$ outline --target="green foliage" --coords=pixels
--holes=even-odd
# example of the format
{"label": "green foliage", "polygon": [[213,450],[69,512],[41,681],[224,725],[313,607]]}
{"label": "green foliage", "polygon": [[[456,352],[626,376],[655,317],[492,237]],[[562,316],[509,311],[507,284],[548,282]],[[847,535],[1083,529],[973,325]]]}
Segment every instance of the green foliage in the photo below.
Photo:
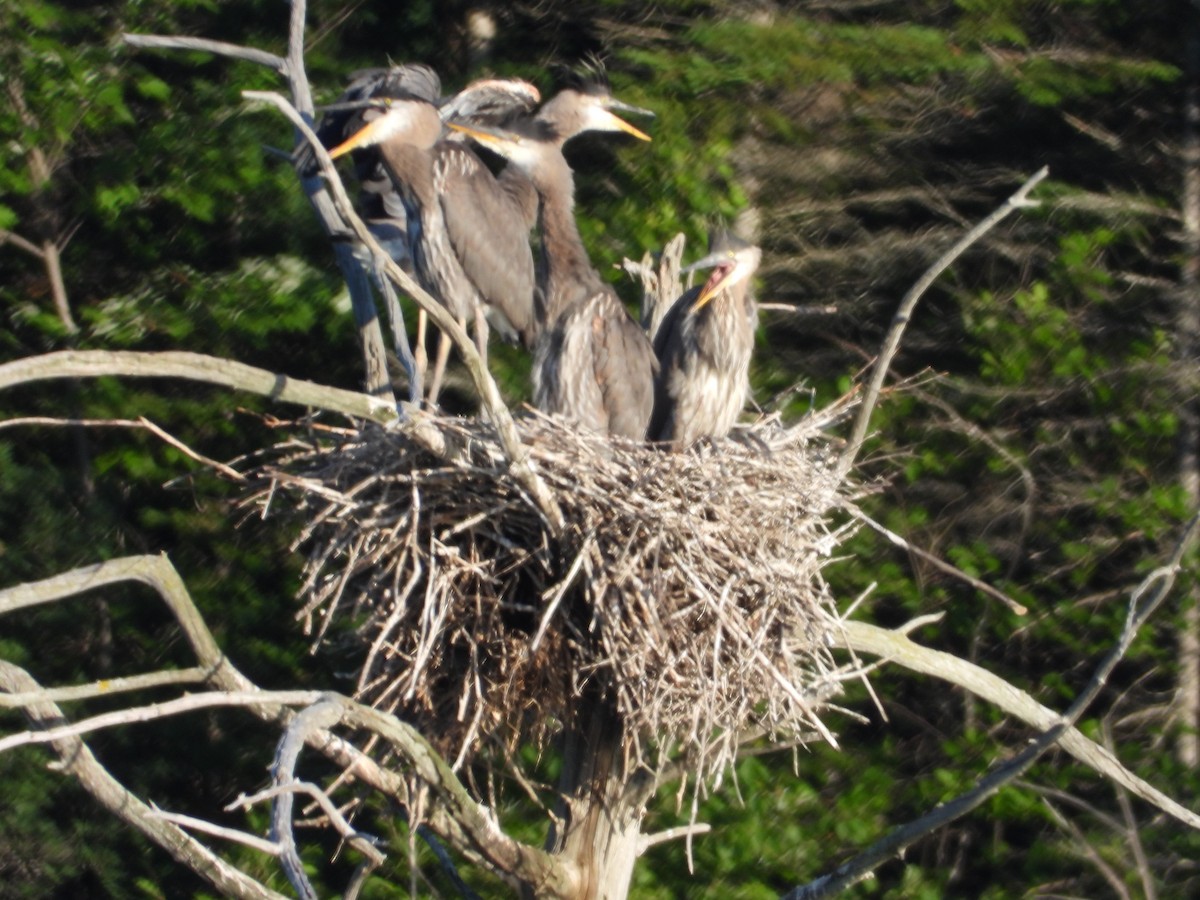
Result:
{"label": "green foliage", "polygon": [[[764,223],[764,292],[841,305],[834,318],[765,316],[755,384],[760,399],[804,381],[784,412],[790,418],[847,390],[899,296],[939,247],[900,240],[975,218],[1002,197],[1011,173],[1053,164],[1042,212],[1027,212],[954,268],[924,301],[899,370],[940,376],[887,400],[874,421],[873,465],[891,486],[863,503],[886,526],[1031,608],[1022,619],[865,530],[845,545],[829,572],[843,601],[876,584],[859,613],[887,625],[937,610],[947,615],[916,636],[1000,672],[1055,707],[1067,705],[1122,623],[1124,594],[1163,557],[1189,510],[1174,469],[1182,389],[1171,374],[1173,319],[1164,284],[1175,277],[1176,173],[1156,147],[1180,129],[1171,115],[1181,91],[1176,18],[1108,0],[979,0],[832,10],[782,3],[759,15],[725,2],[538,4],[535,13],[572,26],[503,35],[531,14],[527,3],[505,12],[491,71],[543,80],[545,61],[607,46],[616,95],[658,112],[652,145],[589,139],[574,147],[582,232],[600,271],[685,231],[694,247],[710,224],[754,207]],[[270,72],[200,54],[137,53],[119,43],[120,31],[195,34],[282,50],[282,7],[262,0],[61,4],[31,0],[1,6],[0,90],[24,103],[0,103],[0,229],[63,244],[67,291],[81,333],[72,336],[52,308],[43,270],[32,255],[0,245],[0,360],[66,347],[197,350],[349,387],[359,383],[358,352],[330,258],[289,167],[272,163],[261,147],[289,145],[291,129],[274,114],[244,110],[239,91],[279,87]],[[180,489],[162,487],[196,465],[141,431],[44,429],[0,432],[0,583],[11,584],[127,553],[168,551],[238,665],[270,684],[343,686],[329,657],[311,657],[291,618],[297,562],[273,526],[231,527],[230,488],[201,473]],[[740,762],[736,779],[701,802],[697,816],[715,830],[694,840],[692,877],[683,841],[652,848],[636,875],[634,896],[774,897],[969,786],[1029,732],[928,682],[884,670],[873,677],[890,721],[840,724],[841,752],[823,746]],[[31,752],[0,757],[0,881],[13,896],[210,896],[211,891],[112,821],[87,824],[81,794]],[[1013,896],[1052,882],[1085,897],[1104,889],[1032,791],[1010,786],[968,819],[918,845],[852,892],[859,897]],[[58,683],[187,662],[155,603],[135,593],[47,609],[0,636],[3,655]],[[309,69],[320,102],[336,96],[348,71],[392,58],[434,61],[452,86],[484,71],[447,32],[455,4],[311,3]],[[171,729],[113,734],[102,747],[137,791],[211,812],[261,776],[267,761],[243,751],[274,740],[222,716]],[[229,458],[271,442],[272,434],[213,389],[109,380],[6,393],[1,413],[112,418],[146,415],[209,457]],[[1195,794],[1196,778],[1144,738],[1166,728],[1156,707],[1174,686],[1174,618],[1136,644],[1087,731],[1119,700],[1112,718],[1118,754],[1172,793]],[[1139,813],[1164,894],[1188,895],[1186,862],[1200,854],[1197,835]],[[370,809],[391,844],[390,864],[368,883],[364,897],[407,894],[409,836],[392,809]],[[1072,792],[1111,815],[1114,801],[1104,786],[1056,758],[1031,773],[1030,782]],[[528,360],[500,347],[492,357],[507,396],[525,396]],[[1124,874],[1123,845],[1096,820],[1076,819],[1101,855]],[[648,831],[688,822],[690,785],[679,810],[669,790],[655,803]],[[540,844],[545,822],[519,803],[502,815],[512,834]],[[228,856],[278,890],[287,888],[275,862],[235,847]],[[327,864],[334,847],[308,845],[306,861],[325,894],[344,882]],[[779,211],[808,199],[840,208],[827,218]],[[427,848],[413,841],[418,867],[445,892]],[[172,767],[145,751],[148,736],[172,744]],[[556,761],[529,751],[530,768],[551,782]],[[870,197],[919,189],[926,193],[888,206]],[[484,896],[502,890],[486,875],[466,873]],[[872,703],[859,691],[845,705],[870,716]],[[814,258],[817,275],[784,265]]]}

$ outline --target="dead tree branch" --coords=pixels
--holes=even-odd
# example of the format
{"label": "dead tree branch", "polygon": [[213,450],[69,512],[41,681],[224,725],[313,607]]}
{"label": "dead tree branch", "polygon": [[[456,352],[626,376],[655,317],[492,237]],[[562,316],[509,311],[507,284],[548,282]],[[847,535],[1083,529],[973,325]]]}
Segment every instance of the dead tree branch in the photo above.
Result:
{"label": "dead tree branch", "polygon": [[267,67],[285,76],[289,75],[288,61],[278,55],[257,49],[215,40],[182,36],[145,35],[127,33],[122,35],[122,39],[130,46],[141,49],[161,49],[206,52]]}
{"label": "dead tree branch", "polygon": [[975,809],[996,792],[1026,772],[1048,749],[1058,744],[1082,762],[1191,827],[1200,829],[1200,817],[1129,772],[1107,750],[1083,736],[1074,726],[1101,691],[1142,626],[1170,594],[1184,554],[1193,543],[1200,516],[1196,516],[1188,524],[1168,563],[1148,575],[1131,595],[1126,622],[1115,646],[1098,666],[1091,679],[1064,714],[1056,714],[1010,684],[955,656],[916,645],[905,636],[862,623],[848,622],[840,638],[834,633],[834,642],[852,650],[882,656],[911,669],[946,680],[1000,705],[1003,709],[1044,730],[1025,750],[988,774],[971,790],[896,830],[832,872],[786,894],[783,900],[810,900],[834,895],[868,876],[877,866],[928,834]]}
{"label": "dead tree branch", "polygon": [[907,325],[918,302],[936,279],[968,249],[1010,214],[1018,209],[1036,206],[1038,201],[1028,200],[1028,195],[1049,173],[1048,167],[1043,167],[1028,180],[998,208],[974,227],[929,268],[903,298],[892,321],[875,365],[873,373],[846,447],[838,461],[838,474],[843,478],[849,473],[860,451],[866,436],[870,418]]}
{"label": "dead tree branch", "polygon": [[186,669],[162,671],[133,676],[106,679],[89,684],[57,688],[45,688],[29,694],[0,694],[0,708],[20,708],[30,703],[41,700],[53,702],[71,702],[166,686],[202,684],[208,679],[209,671],[203,667],[197,666]]}
{"label": "dead tree branch", "polygon": [[[255,49],[218,41],[190,37],[124,34],[123,39],[131,46],[143,49],[185,50],[208,52],[234,59],[263,65],[287,79],[293,104],[309,124],[313,122],[314,106],[303,60],[304,35],[306,16],[306,0],[292,0],[288,34],[288,53],[286,58]],[[335,240],[333,246],[335,257],[349,291],[364,360],[366,392],[378,399],[395,404],[387,369],[382,332],[370,287],[370,280],[353,246],[342,240]],[[325,183],[321,178],[301,176],[301,185],[326,233],[335,238],[347,235],[349,231],[334,209]],[[398,352],[408,353],[406,338],[403,348],[397,347]]]}
{"label": "dead tree branch", "polygon": [[977,578],[930,552],[918,547],[856,508],[846,507],[854,519],[863,523],[886,538],[895,545],[916,556],[943,572],[966,583],[973,588],[1005,604],[1010,610],[1019,615],[1026,615],[1028,611],[1026,607],[991,585]]}
{"label": "dead tree branch", "polygon": [[150,352],[128,351],[58,351],[32,357],[28,357],[0,365],[0,390],[36,381],[73,377],[99,377],[104,376],[184,378],[249,392],[283,402],[299,404],[369,420],[386,425],[396,421],[395,405],[364,394],[292,378],[240,363],[203,354],[180,351]]}
{"label": "dead tree branch", "polygon": [[[153,809],[130,792],[99,763],[86,745],[77,737],[63,737],[52,742],[62,771],[74,777],[88,793],[110,812],[168,851],[177,861],[205,878],[224,894],[248,900],[284,900],[283,896],[269,889],[226,862],[175,824],[165,820]],[[33,693],[40,691],[42,687],[21,668],[0,659],[0,688],[8,692]],[[37,725],[51,727],[65,720],[57,704],[42,700],[24,707],[25,714]]]}
{"label": "dead tree branch", "polygon": [[[126,558],[86,567],[41,581],[0,590],[0,615],[56,601],[119,582],[134,580],[154,587],[174,615],[215,691],[116,715],[130,721],[197,708],[238,705],[267,722],[288,721],[292,715],[284,704],[326,702],[337,708],[338,716],[329,715],[329,726],[304,730],[306,742],[365,784],[396,800],[404,809],[412,809],[408,778],[377,764],[355,746],[328,730],[336,723],[377,734],[395,750],[413,775],[429,789],[435,801],[424,812],[422,823],[471,862],[489,868],[514,887],[529,887],[539,896],[573,896],[575,877],[571,868],[548,853],[515,840],[503,832],[489,810],[475,802],[444,759],[417,730],[390,715],[331,693],[261,691],[224,658],[174,567],[165,557],[145,556]],[[56,737],[46,737],[63,756],[91,768],[64,765],[64,770],[80,779],[81,784],[108,808],[130,804],[123,817],[174,854],[177,859],[234,897],[280,896],[234,880],[219,867],[229,867],[171,823],[117,785],[118,799],[106,785],[117,784],[70,729],[118,724],[99,716],[74,726],[65,725],[61,711],[44,699],[41,686],[17,667],[0,661],[0,688],[38,698],[22,705],[26,715],[42,728],[41,736],[53,727]],[[178,848],[192,848],[185,857]]]}

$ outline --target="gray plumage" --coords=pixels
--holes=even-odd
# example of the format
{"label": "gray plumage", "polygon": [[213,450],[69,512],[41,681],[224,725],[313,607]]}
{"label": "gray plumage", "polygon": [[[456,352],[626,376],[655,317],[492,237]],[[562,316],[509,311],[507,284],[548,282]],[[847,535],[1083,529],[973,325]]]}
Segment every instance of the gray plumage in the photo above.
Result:
{"label": "gray plumage", "polygon": [[442,139],[442,122],[434,105],[420,100],[393,100],[383,114],[335,152],[374,145],[406,210],[408,239],[418,280],[462,323],[474,317],[481,354],[485,352],[487,327],[484,317],[508,338],[532,340],[534,278],[532,256],[527,238],[537,199],[529,183],[515,179],[497,180],[466,143]]}
{"label": "gray plumage", "polygon": [[672,305],[656,335],[654,347],[660,366],[655,385],[654,407],[647,438],[682,450],[701,438],[721,438],[728,434],[744,407],[749,390],[748,373],[757,322],[757,310],[750,291],[750,281],[761,257],[760,250],[721,230],[710,235],[710,255],[688,268],[715,267],[706,284],[690,289]]}
{"label": "gray plumage", "polygon": [[[526,173],[538,192],[542,255],[538,285],[544,300],[545,328],[535,351],[533,374],[535,404],[543,411],[563,416],[591,430],[643,440],[653,404],[654,355],[647,336],[590,263],[574,219],[574,177],[560,149],[564,139],[547,121],[532,121],[506,132],[472,131],[472,135]],[[640,134],[625,122],[618,129]]]}
{"label": "gray plumage", "polygon": [[[365,69],[352,73],[350,84],[334,104],[327,108],[317,128],[317,136],[326,147],[332,148],[349,139],[369,123],[383,115],[387,102],[396,99],[418,99],[436,105],[440,100],[441,84],[437,73],[427,65],[411,64],[384,68]],[[377,147],[365,147],[353,151],[352,158],[356,179],[360,187],[359,202],[361,213],[368,227],[393,259],[408,271],[412,270],[407,234],[407,214],[402,201],[384,166]],[[311,151],[304,147],[302,168],[308,161],[315,172],[315,160],[311,160]]]}

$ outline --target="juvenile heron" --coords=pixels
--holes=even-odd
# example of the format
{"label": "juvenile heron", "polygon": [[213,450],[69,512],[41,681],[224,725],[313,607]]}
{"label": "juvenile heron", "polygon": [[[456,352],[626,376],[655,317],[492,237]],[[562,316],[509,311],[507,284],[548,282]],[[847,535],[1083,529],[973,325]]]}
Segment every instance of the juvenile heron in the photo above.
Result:
{"label": "juvenile heron", "polygon": [[762,256],[760,249],[721,229],[710,233],[709,254],[683,271],[712,267],[712,272],[705,284],[687,291],[671,306],[656,335],[654,347],[660,366],[655,385],[654,408],[647,435],[649,440],[667,443],[677,449],[686,448],[702,437],[719,438],[728,434],[743,408],[749,391],[748,375],[758,311],[748,288]]}
{"label": "juvenile heron", "polygon": [[[612,289],[591,265],[574,217],[574,176],[560,150],[566,138],[551,122],[534,120],[523,122],[506,131],[452,125],[494,151],[524,172],[538,191],[542,257],[538,280],[544,303],[545,330],[536,347],[533,373],[535,404],[544,411],[559,414],[593,430],[643,440],[653,405],[654,354],[648,339]],[[606,130],[623,131],[648,141],[649,137],[605,108],[599,107],[588,114],[608,124]]]}
{"label": "juvenile heron", "polygon": [[[462,324],[473,318],[477,347],[485,362],[489,323],[509,339],[532,340],[534,272],[527,235],[536,210],[536,194],[528,183],[514,178],[497,180],[466,143],[442,138],[442,121],[437,107],[420,97],[390,99],[383,111],[330,152],[332,156],[374,146],[404,206],[409,249],[418,281]],[[488,109],[507,94],[537,98],[536,89],[526,83],[489,80],[469,88],[456,97],[461,115],[463,94],[485,99]],[[435,398],[450,345],[442,341],[429,395]],[[514,108],[532,109],[531,105],[514,103]]]}
{"label": "juvenile heron", "polygon": [[[350,83],[338,100],[327,109],[317,128],[317,136],[326,147],[336,147],[385,112],[387,102],[393,99],[417,99],[436,104],[440,100],[441,84],[437,73],[427,65],[409,64],[391,67],[361,70],[352,74]],[[356,179],[360,187],[360,204],[364,221],[391,257],[407,271],[412,271],[406,228],[406,213],[402,201],[384,167],[377,148],[365,148],[354,151],[353,158]]]}
{"label": "juvenile heron", "polygon": [[[382,114],[384,103],[391,98],[414,97],[433,103],[439,101],[440,80],[434,70],[425,65],[401,65],[386,69],[378,68],[354,72],[348,87],[335,103],[325,108],[316,134],[324,146],[333,147],[361,129],[366,123]],[[367,227],[391,259],[409,273],[413,271],[406,224],[406,211],[376,151],[369,149],[356,152],[353,157],[355,174],[359,187],[359,208]],[[415,358],[409,343],[399,299],[393,286],[383,275],[380,260],[373,259],[354,243],[350,247],[363,269],[363,274],[372,276],[387,308],[395,351],[408,376],[410,401],[418,402],[422,399],[426,359],[421,344]],[[296,166],[302,177],[316,177],[319,170],[312,147],[304,142],[296,153]],[[372,303],[366,308],[356,308],[356,315],[361,318],[376,312]],[[353,295],[357,286],[351,278],[349,285]]]}

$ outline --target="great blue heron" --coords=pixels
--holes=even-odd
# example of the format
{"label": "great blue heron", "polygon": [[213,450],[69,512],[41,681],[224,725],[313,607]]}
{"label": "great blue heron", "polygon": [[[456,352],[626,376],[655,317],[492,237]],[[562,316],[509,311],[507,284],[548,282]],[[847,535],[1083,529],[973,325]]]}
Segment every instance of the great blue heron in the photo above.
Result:
{"label": "great blue heron", "polygon": [[[427,65],[413,64],[362,70],[352,74],[350,84],[336,102],[326,107],[317,128],[317,136],[325,147],[333,147],[361,129],[366,123],[382,114],[386,102],[392,98],[419,98],[434,104],[439,101],[441,86],[437,73]],[[404,207],[375,149],[356,151],[353,156],[355,176],[359,186],[359,208],[369,230],[391,258],[407,272],[413,272]],[[378,261],[356,253],[374,278],[388,310],[396,353],[408,376],[410,401],[418,402],[422,399],[426,360],[422,341],[418,341],[416,358],[410,348],[398,296],[394,288],[383,275]],[[296,163],[301,176],[316,177],[318,168],[312,148],[305,144],[298,149]],[[423,316],[418,329],[423,331]]]}
{"label": "great blue heron", "polygon": [[683,271],[712,267],[713,271],[704,285],[687,291],[672,305],[655,336],[654,349],[661,365],[655,384],[654,409],[647,436],[650,441],[664,442],[682,450],[702,437],[717,438],[726,436],[742,411],[749,391],[748,372],[758,314],[748,286],[761,258],[761,250],[722,229],[710,233],[709,254]]}
{"label": "great blue heron", "polygon": [[[441,85],[437,72],[425,65],[409,64],[391,67],[361,70],[352,74],[350,84],[336,102],[327,108],[317,128],[317,136],[325,146],[331,148],[340,144],[361,130],[366,124],[382,115],[388,100],[401,98],[422,100],[436,104],[440,101]],[[376,149],[367,147],[353,153],[355,175],[360,187],[360,205],[363,218],[379,242],[395,261],[411,272],[411,261],[406,230],[406,211]]]}
{"label": "great blue heron", "polygon": [[[377,147],[380,159],[400,197],[406,212],[409,247],[418,279],[462,324],[473,318],[477,345],[485,361],[489,324],[510,339],[523,338],[532,344],[534,273],[527,235],[536,207],[536,195],[523,179],[497,179],[463,142],[442,139],[442,121],[436,106],[421,98],[408,97],[388,100],[385,110],[331,151],[332,157],[365,147]],[[489,80],[475,85],[473,97],[485,97],[490,104],[517,85],[526,96],[537,97],[536,90],[526,83]],[[448,347],[443,341],[429,393],[435,398]]]}
{"label": "great blue heron", "polygon": [[[454,125],[522,170],[534,184],[540,200],[538,219],[541,234],[542,266],[538,279],[544,302],[545,330],[536,348],[533,374],[535,403],[543,411],[559,414],[593,430],[639,439],[644,439],[653,404],[654,352],[643,330],[630,316],[618,297],[591,265],[574,217],[574,179],[561,149],[566,137],[550,122],[534,120],[520,123],[506,131]],[[588,114],[606,122],[610,129],[623,131],[649,141],[649,137],[599,104]]]}

